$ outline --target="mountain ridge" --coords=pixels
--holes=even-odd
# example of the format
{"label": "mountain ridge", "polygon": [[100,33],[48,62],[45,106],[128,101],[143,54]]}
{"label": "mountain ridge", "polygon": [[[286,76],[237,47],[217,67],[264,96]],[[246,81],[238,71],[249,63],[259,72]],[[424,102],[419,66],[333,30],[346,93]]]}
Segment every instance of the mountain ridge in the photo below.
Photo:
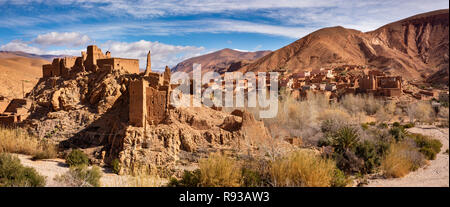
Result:
{"label": "mountain ridge", "polygon": [[[252,71],[269,71],[279,68],[285,68],[289,73],[293,73],[316,68],[347,64],[364,65],[374,66],[388,73],[404,76],[408,80],[425,80],[440,71],[448,74],[448,13],[449,9],[444,9],[415,15],[395,22],[390,23],[372,31],[364,32],[339,26],[320,29],[309,34],[302,38],[255,61],[238,69],[243,72]],[[445,81],[435,80],[442,83]]]}
{"label": "mountain ridge", "polygon": [[229,48],[225,48],[220,50],[200,56],[190,58],[181,62],[175,66],[172,70],[174,72],[185,72],[192,73],[192,65],[195,63],[202,65],[202,73],[213,71],[217,72],[221,72],[226,71],[232,66],[237,64],[241,64],[245,62],[250,62],[264,56],[272,51],[264,51],[246,52],[235,50]]}

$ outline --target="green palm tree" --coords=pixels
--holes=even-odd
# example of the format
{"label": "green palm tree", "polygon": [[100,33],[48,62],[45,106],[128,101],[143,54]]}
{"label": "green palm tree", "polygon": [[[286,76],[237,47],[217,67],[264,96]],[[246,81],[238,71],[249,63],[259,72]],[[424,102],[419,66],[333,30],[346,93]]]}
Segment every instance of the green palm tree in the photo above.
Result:
{"label": "green palm tree", "polygon": [[334,135],[333,140],[333,146],[336,150],[338,152],[345,152],[345,151],[354,149],[359,141],[360,140],[356,129],[348,126],[345,126],[338,130],[338,132]]}

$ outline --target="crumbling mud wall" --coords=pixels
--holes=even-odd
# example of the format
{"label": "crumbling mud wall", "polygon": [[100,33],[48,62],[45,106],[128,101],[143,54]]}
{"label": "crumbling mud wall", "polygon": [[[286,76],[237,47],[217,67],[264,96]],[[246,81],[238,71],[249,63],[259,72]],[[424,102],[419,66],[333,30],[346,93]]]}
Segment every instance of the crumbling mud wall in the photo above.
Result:
{"label": "crumbling mud wall", "polygon": [[109,65],[113,67],[115,69],[120,69],[128,71],[130,73],[134,73],[138,74],[139,72],[139,60],[135,59],[114,58],[109,58],[107,59],[99,59],[97,60],[97,64],[99,68],[103,68],[104,66]]}
{"label": "crumbling mud wall", "polygon": [[[212,152],[229,152],[235,155],[242,154],[246,154],[250,151],[254,151],[258,150],[258,141],[264,139],[270,139],[268,132],[264,126],[263,122],[255,120],[249,112],[244,112],[245,118],[233,115],[206,107],[200,107],[198,108],[177,108],[169,110],[168,118],[162,123],[158,125],[151,125],[144,127],[140,127],[128,126],[125,130],[125,136],[121,144],[123,150],[119,152],[117,157],[122,165],[121,173],[127,174],[137,172],[148,169],[156,169],[160,172],[162,170],[170,174],[181,175],[184,168],[191,163],[196,163],[198,159],[206,157]],[[227,127],[228,120],[233,120],[231,124],[236,127]]]}
{"label": "crumbling mud wall", "polygon": [[24,120],[29,116],[29,110],[31,106],[31,100],[27,99],[17,99],[7,100],[6,98],[2,97],[1,96],[0,103],[0,125],[7,126],[11,126],[15,125]]}

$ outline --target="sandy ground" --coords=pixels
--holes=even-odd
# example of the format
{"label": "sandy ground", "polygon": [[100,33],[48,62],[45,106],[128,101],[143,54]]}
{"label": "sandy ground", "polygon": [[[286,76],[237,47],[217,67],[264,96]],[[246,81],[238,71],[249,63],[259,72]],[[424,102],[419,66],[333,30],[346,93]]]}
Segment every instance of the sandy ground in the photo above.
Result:
{"label": "sandy ground", "polygon": [[66,165],[63,159],[55,159],[32,161],[31,158],[33,156],[16,154],[20,160],[23,165],[25,166],[34,168],[40,174],[47,177],[46,179],[47,183],[46,187],[47,186],[52,187],[57,186],[57,183],[53,180],[56,175],[62,174],[68,171],[69,169]]}
{"label": "sandy ground", "polygon": [[408,131],[414,133],[419,133],[430,136],[441,141],[443,145],[440,152],[435,160],[430,161],[429,165],[421,168],[416,171],[410,173],[402,178],[383,179],[379,179],[369,180],[368,187],[449,187],[449,155],[444,152],[449,148],[449,129],[447,128],[443,129],[432,126],[421,126],[409,129]]}
{"label": "sandy ground", "polygon": [[[33,167],[37,172],[46,177],[46,187],[59,187],[58,183],[54,181],[55,176],[66,173],[70,169],[65,163],[64,159],[53,159],[34,161],[31,160],[31,156],[25,155],[16,154],[21,161],[22,165],[29,167]],[[157,180],[153,178],[137,178],[129,176],[120,176],[116,174],[110,172],[110,170],[106,168],[102,168],[103,172],[103,175],[100,181],[103,187],[147,187],[160,186],[166,183],[166,180],[161,179]]]}

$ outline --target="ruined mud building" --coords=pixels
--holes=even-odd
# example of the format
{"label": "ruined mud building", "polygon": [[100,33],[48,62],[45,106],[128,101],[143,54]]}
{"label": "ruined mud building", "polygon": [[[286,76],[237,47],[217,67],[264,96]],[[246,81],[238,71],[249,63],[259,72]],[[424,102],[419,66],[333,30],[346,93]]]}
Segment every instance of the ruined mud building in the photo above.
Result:
{"label": "ruined mud building", "polygon": [[[170,70],[167,66],[163,74],[151,72],[151,59],[149,51],[147,59],[147,67],[145,73],[141,74],[137,79],[131,80],[129,89],[130,93],[129,102],[129,121],[132,125],[141,127],[145,124],[144,120],[149,124],[157,124],[163,121],[166,117],[169,103],[170,87]],[[112,57],[110,52],[103,53],[96,45],[87,46],[87,52],[82,52],[80,57],[69,57],[55,58],[51,64],[42,65],[43,79],[49,79],[66,78],[79,72],[89,72],[121,70],[134,74],[139,74],[139,59],[129,59]],[[13,124],[21,122],[27,118],[31,105],[31,100],[25,99],[14,99],[10,101],[4,97],[0,97],[0,124]]]}
{"label": "ruined mud building", "polygon": [[[166,117],[169,104],[170,88],[170,70],[167,66],[163,74],[152,72],[151,67],[151,53],[149,52],[147,56],[147,64],[145,72],[130,82],[129,91],[129,121],[131,125],[142,127],[145,123],[152,124],[160,124]],[[87,71],[95,72],[100,71],[117,69],[126,71],[133,74],[139,74],[139,59],[130,59],[111,57],[110,52],[103,53],[96,45],[87,46],[87,53],[82,52],[81,57],[67,57],[54,59],[52,64],[44,65],[42,69],[44,78],[63,76],[62,77],[70,76],[72,72]]]}
{"label": "ruined mud building", "polygon": [[129,120],[132,125],[142,127],[148,124],[153,125],[161,123],[166,118],[168,110],[171,90],[170,83],[171,72],[167,65],[163,74],[152,72],[151,67],[151,57],[150,51],[147,56],[147,66],[144,74],[141,78],[131,81],[129,89],[130,98],[129,113]]}
{"label": "ruined mud building", "polygon": [[29,113],[29,110],[31,106],[31,100],[27,99],[14,99],[10,100],[5,97],[1,96],[0,97],[0,125],[6,126],[10,126],[20,122],[24,120],[28,117]]}
{"label": "ruined mud building", "polygon": [[113,57],[112,59],[110,52],[103,53],[96,45],[92,45],[87,47],[87,52],[82,52],[80,57],[69,57],[57,58],[53,59],[52,64],[43,65],[42,71],[43,75],[43,78],[56,77],[66,77],[77,72],[86,71],[90,71],[95,72],[101,69],[120,69],[125,70],[131,73],[139,73],[139,59],[129,59]]}

